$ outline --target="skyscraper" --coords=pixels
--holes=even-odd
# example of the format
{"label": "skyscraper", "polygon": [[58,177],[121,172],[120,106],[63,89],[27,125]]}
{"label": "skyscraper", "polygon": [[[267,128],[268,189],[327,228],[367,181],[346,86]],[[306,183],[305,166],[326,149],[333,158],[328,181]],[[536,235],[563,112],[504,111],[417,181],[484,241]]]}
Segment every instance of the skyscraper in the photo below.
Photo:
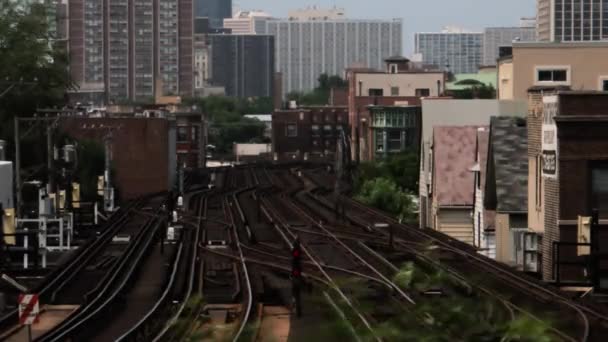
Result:
{"label": "skyscraper", "polygon": [[274,37],[267,35],[243,35],[221,34],[212,34],[208,36],[211,49],[210,63],[212,84],[225,87],[226,96],[244,97],[273,97],[274,67]]}
{"label": "skyscraper", "polygon": [[258,11],[242,11],[235,14],[235,17],[224,19],[224,28],[231,30],[232,34],[266,34],[267,25],[266,24],[268,20],[273,17],[267,13]]}
{"label": "skyscraper", "polygon": [[[111,101],[125,99],[138,100],[151,98],[157,93],[165,95],[191,95],[193,91],[193,0],[68,0],[70,70],[72,77],[82,91],[88,92],[93,91],[103,93],[106,99]],[[162,89],[155,88],[162,85]]]}
{"label": "skyscraper", "polygon": [[422,63],[426,65],[432,65],[444,69],[444,68],[455,74],[464,73],[476,73],[482,64],[483,46],[483,33],[477,32],[469,32],[461,29],[451,28],[445,28],[442,32],[432,33],[415,33],[415,53],[422,55]]}
{"label": "skyscraper", "polygon": [[511,46],[514,40],[521,41],[535,41],[536,32],[534,26],[527,27],[501,27],[485,28],[483,36],[483,65],[488,66],[496,64],[500,47]]}
{"label": "skyscraper", "polygon": [[196,0],[196,17],[209,17],[210,26],[213,28],[221,28],[223,25],[223,19],[232,17],[232,0]]}
{"label": "skyscraper", "polygon": [[608,39],[608,0],[537,0],[537,38],[541,41],[580,41],[603,40]]}
{"label": "skyscraper", "polygon": [[289,19],[272,19],[267,22],[267,33],[275,37],[275,51],[276,71],[282,73],[283,79],[283,94],[295,91],[310,91],[316,87],[318,77],[324,73],[343,76],[346,68],[354,65],[379,69],[383,67],[383,59],[395,55],[402,55],[402,22],[398,18],[392,21],[380,20],[359,20],[345,19],[342,9],[327,10],[307,9],[306,10],[291,12]]}

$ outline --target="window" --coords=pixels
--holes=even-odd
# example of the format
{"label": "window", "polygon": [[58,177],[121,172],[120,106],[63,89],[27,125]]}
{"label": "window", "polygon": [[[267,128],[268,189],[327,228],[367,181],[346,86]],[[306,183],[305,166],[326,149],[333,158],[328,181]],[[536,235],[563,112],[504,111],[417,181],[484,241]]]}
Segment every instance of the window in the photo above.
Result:
{"label": "window", "polygon": [[393,74],[397,74],[398,72],[398,68],[396,64],[391,64],[390,67],[390,73]]}
{"label": "window", "polygon": [[383,96],[383,89],[370,88],[368,91],[368,96]]}
{"label": "window", "polygon": [[399,87],[391,87],[391,96],[399,96]]}
{"label": "window", "polygon": [[561,66],[559,67],[537,67],[536,72],[535,79],[537,84],[547,84],[570,85],[570,67]]}
{"label": "window", "polygon": [[430,96],[430,89],[426,88],[419,88],[415,90],[415,96],[422,97],[426,97]]}
{"label": "window", "polygon": [[180,126],[182,127],[178,127],[177,134],[177,141],[180,142],[187,142],[189,141],[188,134],[188,127]]}
{"label": "window", "polygon": [[388,151],[400,151],[401,149],[401,131],[389,131],[388,134]]}
{"label": "window", "polygon": [[298,133],[297,124],[287,124],[286,127],[286,136],[289,137],[297,137]]}
{"label": "window", "polygon": [[608,76],[603,76],[601,77],[600,78],[600,83],[599,90],[602,91],[608,91]]}
{"label": "window", "polygon": [[598,209],[601,216],[604,217],[608,216],[608,163],[599,163],[592,166],[591,171],[591,181],[592,203],[592,207]]}

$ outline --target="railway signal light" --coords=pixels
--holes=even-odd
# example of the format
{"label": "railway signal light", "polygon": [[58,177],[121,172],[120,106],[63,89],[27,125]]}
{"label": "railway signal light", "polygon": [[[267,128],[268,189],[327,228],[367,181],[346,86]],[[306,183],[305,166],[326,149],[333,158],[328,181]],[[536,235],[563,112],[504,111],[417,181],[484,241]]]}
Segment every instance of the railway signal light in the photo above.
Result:
{"label": "railway signal light", "polygon": [[292,251],[292,276],[295,278],[300,278],[302,274],[302,266],[301,259],[302,253],[300,244],[299,239],[295,239]]}

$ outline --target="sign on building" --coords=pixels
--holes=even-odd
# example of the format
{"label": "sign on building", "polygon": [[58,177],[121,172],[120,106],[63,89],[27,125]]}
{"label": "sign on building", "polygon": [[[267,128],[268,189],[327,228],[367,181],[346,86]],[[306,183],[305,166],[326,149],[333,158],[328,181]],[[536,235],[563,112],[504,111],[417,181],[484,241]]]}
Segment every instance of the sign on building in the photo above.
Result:
{"label": "sign on building", "polygon": [[542,162],[543,176],[547,178],[557,179],[558,175],[558,151],[557,130],[557,126],[555,121],[555,117],[558,113],[558,96],[545,96],[543,99],[543,108],[544,106],[543,114],[542,137],[542,152],[543,160]]}
{"label": "sign on building", "polygon": [[19,311],[19,321],[21,325],[31,325],[37,322],[38,318],[39,310],[39,298],[37,294],[21,294],[18,299]]}

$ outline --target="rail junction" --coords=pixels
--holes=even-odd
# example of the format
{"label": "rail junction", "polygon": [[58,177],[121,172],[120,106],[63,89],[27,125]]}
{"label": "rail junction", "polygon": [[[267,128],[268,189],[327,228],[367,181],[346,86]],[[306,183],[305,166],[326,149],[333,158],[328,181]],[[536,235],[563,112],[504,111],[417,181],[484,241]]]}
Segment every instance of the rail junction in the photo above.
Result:
{"label": "rail junction", "polygon": [[[34,326],[33,340],[39,341],[182,341],[188,336],[198,340],[270,341],[303,341],[322,338],[341,338],[364,341],[395,340],[384,332],[384,324],[393,318],[407,316],[423,330],[433,328],[417,308],[450,298],[463,298],[470,301],[488,301],[494,303],[491,321],[506,322],[525,317],[533,321],[551,320],[550,334],[555,341],[604,341],[608,333],[608,314],[605,307],[589,300],[569,296],[537,280],[481,255],[472,247],[439,233],[403,224],[382,212],[368,207],[335,190],[336,177],[330,166],[307,164],[278,165],[260,164],[193,171],[188,174],[176,221],[171,213],[178,196],[164,193],[154,194],[124,205],[84,244],[59,266],[34,285],[43,306],[40,325]],[[419,288],[405,286],[399,280],[405,264],[420,270],[429,279],[439,273],[447,280]],[[0,340],[23,341],[26,335],[18,321],[17,312],[13,310],[0,317]],[[301,251],[301,273],[294,274],[293,250]],[[467,340],[462,331],[445,331],[446,340]],[[338,322],[342,330],[316,331],[326,322]],[[294,300],[294,291],[300,293],[299,300]]]}

